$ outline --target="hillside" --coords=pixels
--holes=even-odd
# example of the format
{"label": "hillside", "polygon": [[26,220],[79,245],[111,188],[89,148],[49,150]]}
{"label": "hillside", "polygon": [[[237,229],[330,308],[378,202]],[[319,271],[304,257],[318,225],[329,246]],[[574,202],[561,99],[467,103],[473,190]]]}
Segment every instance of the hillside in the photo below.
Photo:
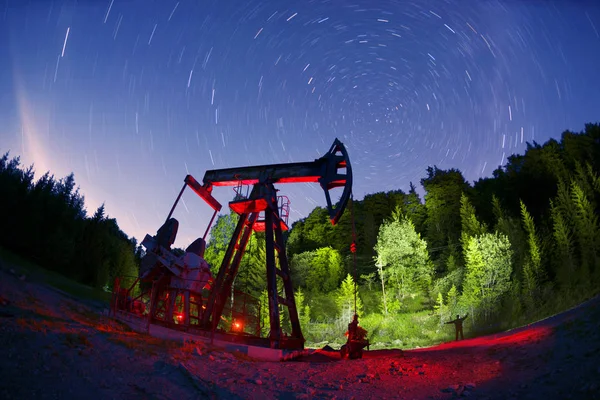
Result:
{"label": "hillside", "polygon": [[445,399],[459,395],[482,399],[511,398],[600,398],[598,355],[600,348],[600,298],[595,298],[568,312],[510,332],[415,350],[381,350],[368,352],[363,360],[341,361],[335,352],[316,352],[302,360],[283,363],[256,362],[243,356],[220,351],[202,343],[182,343],[162,341],[135,333],[102,315],[103,307],[98,301],[81,300],[45,284],[32,281],[14,264],[3,262],[0,266],[0,370],[0,399],[39,398],[146,398],[150,399],[239,398],[388,398]]}

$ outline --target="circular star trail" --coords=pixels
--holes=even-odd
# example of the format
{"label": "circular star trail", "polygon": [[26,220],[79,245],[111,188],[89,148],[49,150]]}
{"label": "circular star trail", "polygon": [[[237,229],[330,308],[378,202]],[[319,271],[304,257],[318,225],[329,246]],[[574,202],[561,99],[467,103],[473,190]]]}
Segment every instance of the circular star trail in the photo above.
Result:
{"label": "circular star trail", "polygon": [[[527,142],[542,142],[566,129],[581,130],[584,123],[597,121],[600,102],[600,77],[596,69],[600,55],[600,4],[592,1],[444,0],[414,1],[183,1],[83,0],[78,1],[6,0],[0,3],[0,120],[0,151],[20,155],[26,164],[35,163],[38,175],[49,169],[59,177],[74,171],[90,212],[103,202],[125,232],[139,239],[160,227],[188,172],[200,180],[207,169],[314,160],[326,152],[336,136],[347,145],[355,175],[354,194],[359,198],[369,193],[407,188],[411,181],[418,185],[428,166],[460,169],[470,182],[489,175],[512,154],[524,152]],[[189,192],[175,215],[183,225],[177,245],[185,246],[202,233],[210,217],[210,208]],[[292,221],[306,216],[314,206],[326,204],[322,190],[314,185],[300,184],[279,187],[292,200]],[[225,204],[233,195],[229,188],[217,188],[214,195]]]}

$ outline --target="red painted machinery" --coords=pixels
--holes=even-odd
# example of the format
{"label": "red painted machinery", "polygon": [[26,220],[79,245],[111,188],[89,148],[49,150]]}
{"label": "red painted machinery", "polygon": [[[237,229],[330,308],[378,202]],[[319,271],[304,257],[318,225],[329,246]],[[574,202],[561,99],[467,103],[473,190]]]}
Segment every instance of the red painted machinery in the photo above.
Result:
{"label": "red painted machinery", "polygon": [[[154,236],[147,235],[141,244],[147,249],[140,268],[139,284],[149,299],[148,316],[151,322],[200,334],[214,331],[224,319],[223,313],[226,306],[231,316],[228,332],[235,337],[231,340],[283,349],[304,349],[304,339],[299,322],[283,235],[288,226],[289,200],[284,196],[278,196],[275,184],[314,182],[319,184],[324,191],[331,224],[336,224],[342,215],[351,196],[352,184],[352,171],[347,151],[337,138],[325,156],[310,162],[264,165],[206,171],[202,185],[190,175],[186,176],[183,186],[164,224]],[[232,286],[251,235],[253,231],[265,231],[267,288],[270,326],[267,338],[258,338],[260,317],[248,310],[257,310],[256,299],[238,292],[237,297],[244,300],[232,305]],[[206,235],[222,205],[212,196],[212,189],[221,186],[236,186],[236,198],[229,203],[230,208],[240,216],[216,278],[211,276],[209,266],[203,259]],[[214,214],[203,236],[190,245],[183,256],[178,257],[171,252],[179,223],[171,216],[186,187],[189,187],[214,209]],[[281,328],[280,306],[287,307],[291,325],[291,334],[285,334]],[[116,304],[129,304],[131,309],[141,295],[134,297],[133,290],[129,289]],[[242,335],[242,323],[247,326],[252,318],[257,325],[252,336],[246,332]],[[343,188],[342,194],[336,204],[331,202],[330,189]],[[250,193],[244,196],[239,189],[243,185],[252,185]],[[283,293],[278,294],[278,279],[282,281]]]}

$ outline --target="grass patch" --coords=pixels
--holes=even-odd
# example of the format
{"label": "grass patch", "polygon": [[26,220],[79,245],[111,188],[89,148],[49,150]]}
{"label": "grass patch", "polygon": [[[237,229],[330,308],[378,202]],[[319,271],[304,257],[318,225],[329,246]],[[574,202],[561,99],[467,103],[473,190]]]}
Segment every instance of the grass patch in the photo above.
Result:
{"label": "grass patch", "polygon": [[[439,317],[426,310],[415,312],[390,314],[386,316],[378,313],[366,315],[360,319],[360,325],[367,330],[372,349],[385,348],[401,348],[406,349],[431,346],[454,339],[454,333],[453,326],[439,324]],[[312,322],[307,326],[308,339],[305,347],[314,348],[321,348],[326,344],[338,349],[346,340],[344,334],[347,325],[336,324],[331,322],[327,323]]]}
{"label": "grass patch", "polygon": [[371,314],[362,319],[361,325],[369,331],[370,342],[375,344],[380,343],[386,347],[410,348],[431,346],[451,339],[451,328],[447,325],[440,326],[439,321],[439,317],[433,315],[428,311],[421,311],[410,313],[402,313],[385,316],[381,314]]}
{"label": "grass patch", "polygon": [[14,269],[18,276],[25,275],[27,279],[45,283],[78,298],[92,300],[107,303],[110,301],[111,294],[99,289],[93,288],[82,284],[75,281],[56,272],[48,270],[17,255],[5,249],[0,247],[0,258],[8,263],[10,268]]}

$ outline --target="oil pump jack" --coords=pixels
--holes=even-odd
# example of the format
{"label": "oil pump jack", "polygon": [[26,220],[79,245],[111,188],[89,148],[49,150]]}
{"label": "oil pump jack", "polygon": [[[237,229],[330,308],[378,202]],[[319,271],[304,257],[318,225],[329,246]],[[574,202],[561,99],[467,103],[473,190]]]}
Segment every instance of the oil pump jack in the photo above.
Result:
{"label": "oil pump jack", "polygon": [[[184,184],[164,224],[154,236],[147,235],[142,243],[147,251],[143,258],[138,281],[152,284],[152,292],[150,296],[149,320],[173,328],[204,335],[214,330],[221,320],[225,305],[228,300],[245,251],[253,231],[265,231],[266,268],[269,316],[270,324],[268,337],[261,343],[272,348],[287,349],[303,349],[304,340],[299,321],[283,234],[287,228],[287,214],[289,207],[285,196],[278,196],[275,184],[285,184],[311,182],[318,183],[324,191],[330,222],[335,225],[341,217],[350,199],[352,187],[352,170],[347,151],[342,142],[336,138],[328,152],[322,157],[310,162],[263,165],[212,170],[206,171],[201,185],[191,174],[185,177]],[[216,277],[212,279],[208,266],[203,258],[206,237],[216,215],[221,209],[221,204],[211,195],[214,187],[227,186],[240,187],[244,185],[253,186],[248,196],[237,196],[229,204],[231,210],[240,216]],[[172,253],[170,247],[174,242],[179,222],[171,216],[186,187],[190,188],[214,209],[214,213],[203,237],[198,239],[187,248],[184,256],[178,257]],[[280,306],[287,307],[291,326],[291,335],[284,334],[281,324]],[[175,299],[183,297],[181,320],[174,323]],[[337,203],[332,203],[330,189],[344,188]],[[258,337],[238,336],[233,341],[244,341],[256,344]],[[278,292],[278,279],[282,281],[282,296]],[[135,299],[130,299],[129,304],[135,303]]]}

